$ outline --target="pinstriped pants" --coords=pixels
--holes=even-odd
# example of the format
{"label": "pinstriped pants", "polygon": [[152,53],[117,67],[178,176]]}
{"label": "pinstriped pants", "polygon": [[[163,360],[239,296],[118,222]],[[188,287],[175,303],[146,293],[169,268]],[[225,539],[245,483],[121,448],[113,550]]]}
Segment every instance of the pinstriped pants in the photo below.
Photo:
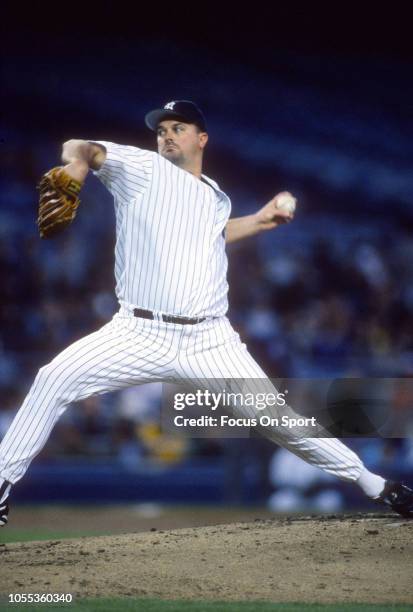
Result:
{"label": "pinstriped pants", "polygon": [[[263,371],[248,352],[226,317],[210,319],[195,325],[180,325],[134,317],[123,305],[110,322],[97,331],[77,341],[64,350],[48,364],[40,369],[29,392],[14,419],[0,446],[0,477],[12,483],[22,478],[34,458],[43,448],[55,424],[71,402],[81,400],[95,394],[99,394],[149,382],[194,379],[265,379],[272,392],[276,391]],[[339,440],[331,438],[300,438],[276,428],[265,427],[264,434],[278,444],[285,447],[306,461],[343,480],[356,481],[364,467],[361,460]]]}

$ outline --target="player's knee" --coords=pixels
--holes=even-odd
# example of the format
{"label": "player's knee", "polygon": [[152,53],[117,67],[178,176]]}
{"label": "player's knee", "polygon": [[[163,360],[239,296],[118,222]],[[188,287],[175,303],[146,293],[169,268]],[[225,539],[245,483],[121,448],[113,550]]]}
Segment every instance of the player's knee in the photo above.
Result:
{"label": "player's knee", "polygon": [[34,383],[36,388],[39,392],[49,391],[56,399],[61,401],[64,400],[70,389],[70,382],[66,371],[61,368],[57,369],[54,364],[51,362],[40,368],[37,375]]}

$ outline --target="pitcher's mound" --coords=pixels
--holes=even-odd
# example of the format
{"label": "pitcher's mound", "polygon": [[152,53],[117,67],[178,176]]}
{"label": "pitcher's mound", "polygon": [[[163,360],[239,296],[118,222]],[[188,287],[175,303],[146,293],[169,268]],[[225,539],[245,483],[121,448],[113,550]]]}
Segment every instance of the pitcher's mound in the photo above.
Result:
{"label": "pitcher's mound", "polygon": [[0,593],[72,593],[74,597],[130,596],[169,599],[223,600],[255,600],[281,602],[348,602],[413,603],[413,523],[389,514],[286,518],[215,526],[57,541],[10,544],[0,546],[1,572]]}

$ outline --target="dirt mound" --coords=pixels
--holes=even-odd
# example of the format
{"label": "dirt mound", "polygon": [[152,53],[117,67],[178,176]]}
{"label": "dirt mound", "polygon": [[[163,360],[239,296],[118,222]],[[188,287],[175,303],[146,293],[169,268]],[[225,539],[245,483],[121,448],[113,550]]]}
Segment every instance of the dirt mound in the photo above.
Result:
{"label": "dirt mound", "polygon": [[170,599],[225,600],[262,600],[282,602],[352,602],[413,603],[412,561],[413,557],[413,523],[387,514],[284,518],[236,524],[55,541],[9,544],[0,546],[1,572],[0,593],[71,593],[76,597],[131,596]]}

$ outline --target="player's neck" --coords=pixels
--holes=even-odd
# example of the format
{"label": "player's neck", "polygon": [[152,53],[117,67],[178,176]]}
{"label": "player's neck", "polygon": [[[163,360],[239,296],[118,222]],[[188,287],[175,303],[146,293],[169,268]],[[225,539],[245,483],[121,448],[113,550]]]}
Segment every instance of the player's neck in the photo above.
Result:
{"label": "player's neck", "polygon": [[202,171],[202,167],[201,165],[197,166],[188,165],[184,165],[183,168],[185,170],[189,172],[196,177],[196,178],[201,179]]}
{"label": "player's neck", "polygon": [[202,175],[202,169],[203,159],[202,154],[191,157],[188,159],[183,156],[179,156],[170,158],[167,156],[165,156],[170,162],[182,169],[190,173],[196,177],[196,178],[201,179]]}
{"label": "player's neck", "polygon": [[189,172],[195,176],[196,178],[201,179],[202,171],[202,159],[192,159],[194,160],[187,161],[181,166],[182,168],[183,169]]}

